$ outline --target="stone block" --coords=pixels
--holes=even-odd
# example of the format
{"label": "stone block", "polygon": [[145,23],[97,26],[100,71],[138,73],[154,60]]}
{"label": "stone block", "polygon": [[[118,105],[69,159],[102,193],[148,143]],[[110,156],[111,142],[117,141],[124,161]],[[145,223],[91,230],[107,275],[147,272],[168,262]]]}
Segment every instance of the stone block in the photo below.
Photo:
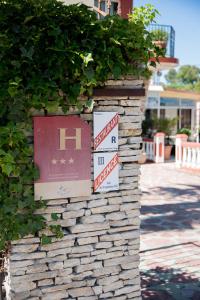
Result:
{"label": "stone block", "polygon": [[71,248],[62,248],[64,249],[60,249],[52,250],[47,252],[47,257],[50,257],[51,258],[59,255],[71,253]]}
{"label": "stone block", "polygon": [[141,129],[141,124],[139,123],[120,123],[119,125],[119,129],[122,130],[139,129]]}
{"label": "stone block", "polygon": [[11,278],[17,286],[18,283],[19,284],[23,283],[24,285],[30,283],[30,285],[32,281],[34,281],[44,279],[48,279],[53,278],[57,276],[57,271],[48,271],[44,272],[40,272],[32,274],[28,274],[23,276],[18,276],[14,278]]}
{"label": "stone block", "polygon": [[78,300],[98,300],[98,297],[96,296],[90,296],[86,297],[82,296],[84,297],[78,297]]}
{"label": "stone block", "polygon": [[77,246],[72,248],[71,251],[72,255],[73,254],[85,253],[90,252],[88,253],[92,252],[93,248],[94,249],[92,245],[85,245],[81,246]]}
{"label": "stone block", "polygon": [[53,285],[54,281],[53,283],[53,279],[46,279],[38,281],[38,286],[40,287]]}
{"label": "stone block", "polygon": [[127,245],[128,243],[128,241],[123,239],[115,241],[114,242],[114,246],[116,246]]}
{"label": "stone block", "polygon": [[80,210],[84,208],[87,208],[87,203],[86,201],[82,201],[82,202],[73,203],[69,203],[66,208],[65,211],[75,211]]}
{"label": "stone block", "polygon": [[39,238],[35,238],[29,237],[31,238],[25,238],[14,241],[12,241],[12,245],[19,245],[24,244],[29,245],[27,244],[32,244],[36,243],[39,244],[40,240]]}
{"label": "stone block", "polygon": [[138,290],[138,286],[125,286],[125,287],[115,290],[115,291],[114,295],[117,296],[125,294],[126,295],[130,293]]}
{"label": "stone block", "polygon": [[77,241],[79,245],[84,245],[93,244],[98,242],[98,238],[99,237],[95,236],[94,237],[82,238],[79,239],[79,237]]}
{"label": "stone block", "polygon": [[108,276],[101,278],[97,280],[98,284],[98,285],[102,286],[106,286],[111,284],[119,280],[119,275],[115,275],[113,276]]}
{"label": "stone block", "polygon": [[67,219],[72,219],[80,217],[84,215],[85,211],[84,209],[82,209],[78,210],[65,212],[62,214],[62,216],[64,220]]}
{"label": "stone block", "polygon": [[114,112],[118,112],[118,113],[123,115],[125,110],[124,109],[123,107],[117,106],[111,106],[107,105],[109,106],[101,106],[95,107],[95,110],[94,111],[109,112],[109,111]]}
{"label": "stone block", "polygon": [[141,116],[141,111],[140,107],[125,107],[124,110],[126,116]]}
{"label": "stone block", "polygon": [[105,221],[105,217],[101,214],[96,214],[94,215],[81,217],[80,220],[80,222],[84,224],[87,223],[85,224],[98,223],[103,223]]}
{"label": "stone block", "polygon": [[53,263],[49,263],[49,270],[52,270],[50,271],[55,270],[59,270],[63,269],[63,262],[51,262]]}
{"label": "stone block", "polygon": [[39,289],[37,288],[33,290],[30,292],[31,297],[41,297],[42,295],[42,291]]}
{"label": "stone block", "polygon": [[121,264],[121,268],[124,270],[133,269],[137,268],[139,264],[139,260],[138,259],[139,255],[135,255],[136,257],[135,256],[135,261],[131,261],[130,263],[123,263]]}
{"label": "stone block", "polygon": [[110,266],[97,269],[93,271],[94,276],[97,277],[101,277],[105,275],[116,275],[116,274],[118,275],[121,269],[122,268],[118,265],[112,265],[114,266]]}
{"label": "stone block", "polygon": [[109,227],[109,223],[107,222],[103,222],[105,223],[101,223],[85,224],[80,224],[73,226],[69,228],[70,232],[74,233],[87,232],[93,231],[93,232],[95,231],[97,236],[97,231],[99,230],[108,229]]}
{"label": "stone block", "polygon": [[93,296],[94,294],[94,292],[92,288],[90,287],[81,287],[83,288],[69,289],[68,291],[69,295],[74,298],[80,297],[84,295],[85,296]]}
{"label": "stone block", "polygon": [[[141,105],[141,101],[136,99],[137,100],[120,100],[119,103],[121,106],[134,107],[140,107]],[[131,122],[133,122],[132,120]]]}
{"label": "stone block", "polygon": [[40,298],[42,299],[40,300],[56,300],[66,298],[68,298],[68,294],[67,291],[59,291],[58,292],[50,293],[46,294]]}
{"label": "stone block", "polygon": [[37,252],[33,253],[19,253],[11,255],[10,259],[12,260],[10,261],[20,261],[27,260],[38,259],[46,257],[46,253],[44,252]]}
{"label": "stone block", "polygon": [[93,208],[91,208],[92,214],[102,214],[111,212],[118,211],[119,209],[119,205],[106,205],[108,206],[104,206]]}
{"label": "stone block", "polygon": [[28,298],[29,300],[30,298],[30,291],[26,291],[18,293],[13,293],[13,296],[12,294],[9,296],[12,296],[8,299],[19,300],[23,300]]}
{"label": "stone block", "polygon": [[76,273],[80,273],[93,270],[97,269],[102,268],[102,262],[93,262],[95,263],[80,265],[75,267],[75,271]]}
{"label": "stone block", "polygon": [[28,291],[28,292],[36,288],[36,283],[35,283],[31,281],[17,281],[13,280],[11,284],[11,289],[16,293],[22,293]]}
{"label": "stone block", "polygon": [[16,245],[12,247],[12,253],[28,253],[35,252],[37,249],[39,245],[40,244],[29,244],[25,245],[25,244],[23,245]]}
{"label": "stone block", "polygon": [[74,245],[74,241],[73,239],[69,240],[71,239],[67,240],[65,240],[56,242],[41,246],[40,248],[43,252],[43,250],[45,251],[49,251],[58,250],[64,248],[72,247]]}
{"label": "stone block", "polygon": [[102,286],[96,286],[92,287],[93,290],[95,295],[100,295],[102,292]]}
{"label": "stone block", "polygon": [[87,285],[87,279],[91,277],[92,275],[93,277],[93,271],[85,271],[85,272],[78,274],[74,274],[72,277],[72,279],[74,283],[81,282],[81,285],[79,286],[83,286]]}
{"label": "stone block", "polygon": [[123,281],[119,280],[119,281],[112,283],[108,284],[110,285],[103,286],[103,289],[104,293],[112,291],[113,292],[117,289],[122,288],[124,286]]}
{"label": "stone block", "polygon": [[74,258],[76,259],[66,259],[64,262],[64,268],[69,268],[74,267],[80,265],[80,259],[78,258]]}
{"label": "stone block", "polygon": [[111,258],[111,259],[116,257],[120,257],[123,256],[123,252],[121,251],[115,251],[117,252],[113,252],[104,254],[97,255],[97,260],[106,260]]}
{"label": "stone block", "polygon": [[141,206],[139,202],[134,202],[126,204],[121,204],[120,209],[120,211],[128,211],[136,209],[140,209]]}
{"label": "stone block", "polygon": [[114,245],[113,244],[112,242],[100,242],[96,244],[95,247],[97,249],[103,249],[110,248]]}
{"label": "stone block", "polygon": [[127,270],[122,272],[119,274],[119,278],[123,280],[132,279],[138,276],[139,276],[139,271],[136,267],[136,269]]}
{"label": "stone block", "polygon": [[138,256],[129,256],[128,255],[124,256],[115,258],[112,258],[104,260],[104,264],[105,268],[107,266],[113,266],[125,264],[130,263],[134,261],[138,260]]}
{"label": "stone block", "polygon": [[123,212],[115,212],[113,213],[107,214],[106,216],[106,220],[114,221],[113,220],[115,221],[116,220],[121,220],[126,218],[126,214]]}
{"label": "stone block", "polygon": [[94,256],[90,257],[85,257],[81,258],[81,265],[93,263],[95,261],[96,257]]}
{"label": "stone block", "polygon": [[111,197],[113,198],[109,198],[108,201],[109,205],[113,205],[120,204],[123,202],[123,198],[121,197]]}
{"label": "stone block", "polygon": [[26,273],[27,274],[35,273],[40,272],[38,273],[42,272],[46,272],[44,271],[48,270],[48,268],[46,264],[35,264],[33,265],[28,267]]}
{"label": "stone block", "polygon": [[113,293],[111,292],[106,292],[108,293],[103,293],[99,295],[99,299],[115,299],[113,297]]}

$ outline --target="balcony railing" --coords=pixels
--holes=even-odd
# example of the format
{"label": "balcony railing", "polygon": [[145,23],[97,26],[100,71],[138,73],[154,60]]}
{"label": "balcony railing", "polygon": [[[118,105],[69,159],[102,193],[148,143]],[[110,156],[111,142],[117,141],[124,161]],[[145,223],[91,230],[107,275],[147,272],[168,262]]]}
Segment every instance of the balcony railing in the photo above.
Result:
{"label": "balcony railing", "polygon": [[161,32],[160,34],[162,37],[162,33],[163,31],[163,35],[167,36],[167,43],[165,56],[168,57],[174,58],[175,50],[175,32],[172,26],[168,25],[151,24],[148,28],[149,32],[156,31],[157,35],[160,31]]}

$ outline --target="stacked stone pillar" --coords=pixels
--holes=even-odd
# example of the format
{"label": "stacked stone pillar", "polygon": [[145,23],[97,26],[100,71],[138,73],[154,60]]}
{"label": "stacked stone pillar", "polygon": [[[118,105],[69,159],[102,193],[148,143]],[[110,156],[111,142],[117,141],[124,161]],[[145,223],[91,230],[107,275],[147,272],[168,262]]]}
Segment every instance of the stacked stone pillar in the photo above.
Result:
{"label": "stacked stone pillar", "polygon": [[[28,236],[20,240],[13,242],[8,262],[8,275],[6,281],[7,299],[18,300],[28,299],[33,300],[57,300],[61,299],[86,300],[111,299],[120,300],[131,299],[137,300],[141,299],[139,268],[140,206],[140,191],[138,187],[140,171],[137,161],[141,152],[141,124],[143,116],[144,98],[143,93],[145,86],[144,81],[131,78],[118,81],[108,81],[107,86],[94,96],[95,105],[94,111],[118,112],[120,117],[119,129],[120,185],[119,190],[105,193],[92,193],[93,177],[93,168],[91,164],[91,196],[52,200],[48,200],[46,208],[38,210],[36,214],[42,214],[50,224],[59,224],[63,227],[64,237],[60,239],[53,238],[52,243],[44,246],[40,244],[41,232],[38,237]],[[93,112],[78,114],[93,127]],[[59,220],[55,222],[51,220],[51,213],[57,213]],[[115,91],[109,95],[108,90]],[[53,233],[44,231],[51,236]],[[116,90],[120,90],[119,95]]]}

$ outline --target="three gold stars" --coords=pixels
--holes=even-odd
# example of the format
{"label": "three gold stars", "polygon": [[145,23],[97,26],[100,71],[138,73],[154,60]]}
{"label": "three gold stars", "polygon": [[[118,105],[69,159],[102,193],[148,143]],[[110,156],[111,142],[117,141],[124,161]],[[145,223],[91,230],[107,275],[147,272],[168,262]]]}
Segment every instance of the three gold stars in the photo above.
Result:
{"label": "three gold stars", "polygon": [[54,165],[61,163],[59,164],[66,164],[67,161],[68,163],[69,164],[73,164],[74,163],[74,159],[72,158],[71,158],[68,160],[61,158],[63,159],[58,160],[54,158],[51,160],[51,163]]}

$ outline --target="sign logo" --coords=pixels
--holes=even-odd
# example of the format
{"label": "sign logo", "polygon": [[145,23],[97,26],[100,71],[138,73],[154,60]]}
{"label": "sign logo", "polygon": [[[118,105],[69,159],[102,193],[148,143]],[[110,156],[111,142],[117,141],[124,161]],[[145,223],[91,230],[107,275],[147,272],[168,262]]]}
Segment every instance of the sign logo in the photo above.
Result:
{"label": "sign logo", "polygon": [[60,130],[60,146],[59,150],[66,150],[66,140],[75,140],[75,144],[76,146],[75,145],[76,150],[80,150],[81,148],[81,128],[75,128],[76,134],[75,136],[66,136],[66,134],[67,128],[62,128],[58,129]]}
{"label": "sign logo", "polygon": [[91,142],[91,134],[89,125],[78,117],[76,116],[54,116],[50,117],[34,117],[34,160],[40,171],[40,179],[34,184],[35,190],[35,199],[55,199],[65,197],[69,197],[86,196],[91,194]]}

